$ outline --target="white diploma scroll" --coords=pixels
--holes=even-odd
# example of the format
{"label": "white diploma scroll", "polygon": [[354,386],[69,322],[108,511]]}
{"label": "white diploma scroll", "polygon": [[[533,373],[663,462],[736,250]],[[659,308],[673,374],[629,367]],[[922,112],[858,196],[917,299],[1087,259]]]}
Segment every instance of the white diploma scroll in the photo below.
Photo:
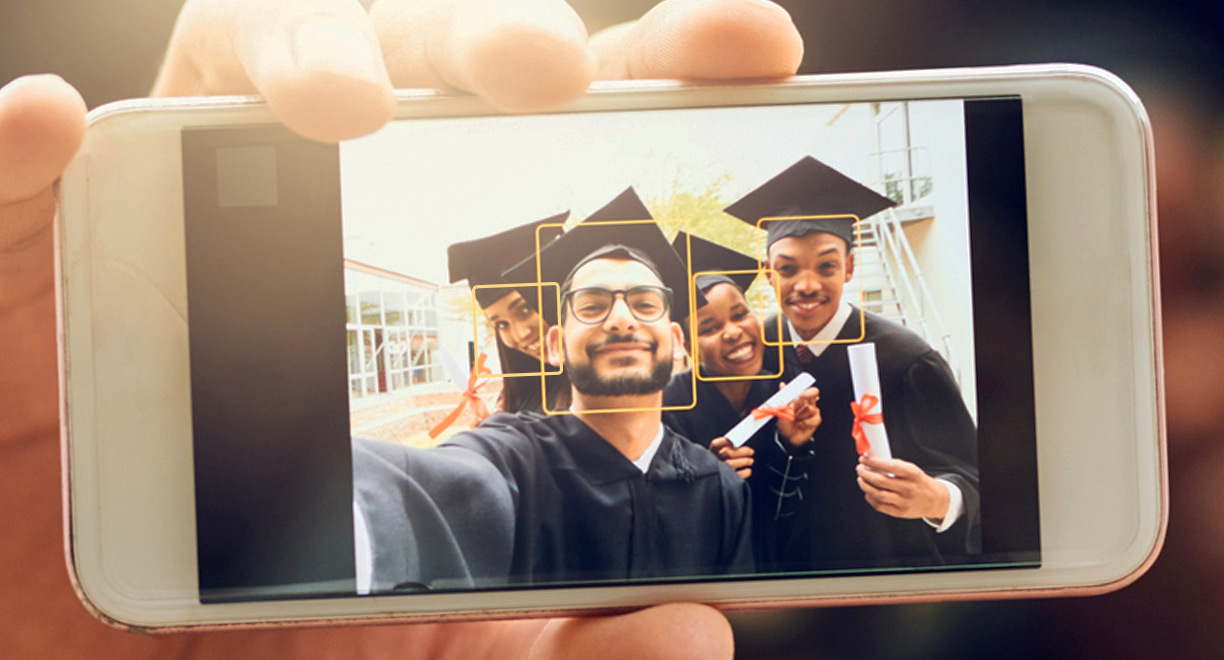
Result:
{"label": "white diploma scroll", "polygon": [[[865,407],[864,414],[882,419],[883,405],[879,381],[879,374],[874,343],[866,342],[848,346],[847,349],[855,400],[861,407]],[[872,455],[888,460],[892,458],[890,447],[884,423],[869,423],[863,420],[860,424],[870,446],[870,451]],[[873,398],[874,402],[869,399],[865,401],[865,397]]]}
{"label": "white diploma scroll", "polygon": [[[787,385],[769,398],[761,407],[772,407],[788,405],[798,398],[800,394],[810,387],[815,383],[815,378],[810,374],[805,372],[800,374]],[[725,437],[737,448],[744,444],[761,428],[770,421],[772,417],[757,418],[749,414],[727,433]]]}
{"label": "white diploma scroll", "polygon": [[440,348],[438,351],[444,369],[450,379],[461,392],[466,391],[470,374],[470,370],[461,365],[457,359],[445,348]]}

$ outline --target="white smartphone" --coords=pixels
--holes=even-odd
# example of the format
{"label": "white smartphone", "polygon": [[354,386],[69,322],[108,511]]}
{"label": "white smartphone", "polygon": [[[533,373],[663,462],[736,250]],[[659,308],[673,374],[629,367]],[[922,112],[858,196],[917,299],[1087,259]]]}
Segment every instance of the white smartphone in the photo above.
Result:
{"label": "white smartphone", "polygon": [[[474,97],[405,91],[395,120],[372,136],[328,147],[290,136],[256,98],[125,101],[93,110],[84,147],[62,180],[57,245],[69,568],[84,604],[107,623],[138,630],[293,623],[446,620],[609,612],[680,599],[729,609],[1100,593],[1129,584],[1155,560],[1167,513],[1151,128],[1138,98],[1114,75],[1087,66],[1056,65],[805,77],[769,84],[690,86],[666,82],[601,83],[567,109],[533,116],[500,116]],[[751,473],[706,448],[737,426],[734,443],[755,448]],[[778,389],[810,372],[819,400]],[[861,453],[893,457],[887,468],[858,470]]]}

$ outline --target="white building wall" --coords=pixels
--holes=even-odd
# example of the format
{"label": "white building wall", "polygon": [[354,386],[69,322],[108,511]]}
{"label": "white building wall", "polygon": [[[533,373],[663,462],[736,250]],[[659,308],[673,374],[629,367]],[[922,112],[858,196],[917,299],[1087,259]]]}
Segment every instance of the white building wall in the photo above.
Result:
{"label": "white building wall", "polygon": [[962,104],[958,101],[935,103],[911,103],[911,145],[925,147],[930,156],[933,186],[931,195],[927,198],[934,209],[934,218],[912,222],[904,227],[947,330],[951,334],[953,350],[958,361],[961,386],[970,413],[976,418],[976,386],[973,365],[974,348],[971,267],[969,245],[967,185]]}

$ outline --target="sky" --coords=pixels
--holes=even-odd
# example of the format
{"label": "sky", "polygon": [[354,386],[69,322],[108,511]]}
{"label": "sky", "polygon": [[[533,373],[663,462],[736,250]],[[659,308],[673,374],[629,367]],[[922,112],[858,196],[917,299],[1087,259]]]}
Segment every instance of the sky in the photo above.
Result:
{"label": "sky", "polygon": [[684,191],[699,192],[720,179],[723,198],[732,202],[802,157],[811,154],[859,181],[869,182],[872,136],[866,112],[848,113],[846,104],[834,104],[438,119],[401,120],[372,135],[340,146],[346,257],[440,284],[447,283],[445,246],[483,236],[567,210],[580,220],[632,184],[646,201]]}

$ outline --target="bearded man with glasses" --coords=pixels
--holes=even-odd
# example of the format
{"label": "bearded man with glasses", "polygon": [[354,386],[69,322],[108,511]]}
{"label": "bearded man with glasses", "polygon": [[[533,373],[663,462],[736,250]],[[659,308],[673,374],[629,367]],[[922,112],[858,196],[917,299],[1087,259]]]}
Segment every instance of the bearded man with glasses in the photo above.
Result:
{"label": "bearded man with glasses", "polygon": [[[668,287],[638,284],[627,289],[611,289],[598,285],[568,290],[564,298],[565,309],[574,320],[570,327],[578,337],[589,335],[596,329],[607,329],[603,336],[584,345],[568,363],[570,379],[575,388],[589,396],[616,397],[657,393],[670,381],[672,362],[670,355],[659,355],[660,348],[666,346],[652,331],[667,314],[672,292]],[[596,273],[610,279],[630,279],[648,269],[641,263],[631,259],[609,260]],[[605,369],[597,371],[594,365],[600,358],[608,363]],[[561,354],[559,345],[552,354]]]}

